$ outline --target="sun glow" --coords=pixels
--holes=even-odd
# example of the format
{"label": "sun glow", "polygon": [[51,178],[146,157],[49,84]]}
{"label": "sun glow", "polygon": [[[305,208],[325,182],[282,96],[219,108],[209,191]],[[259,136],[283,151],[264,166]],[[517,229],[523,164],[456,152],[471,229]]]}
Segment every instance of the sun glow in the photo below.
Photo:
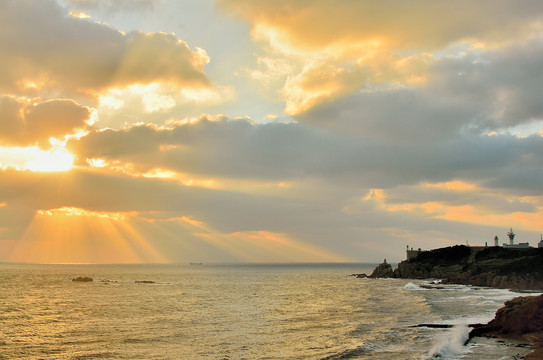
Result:
{"label": "sun glow", "polygon": [[81,208],[71,207],[62,207],[62,208],[43,210],[38,210],[38,214],[41,215],[54,216],[58,215],[67,216],[77,216],[94,217],[99,218],[110,219],[118,221],[122,220],[126,220],[127,213],[117,212],[102,212],[86,210]]}
{"label": "sun glow", "polygon": [[25,164],[26,169],[36,172],[55,172],[66,171],[70,170],[73,166],[74,157],[75,156],[63,149],[58,149],[53,151],[45,151],[37,150],[36,158],[28,161]]}
{"label": "sun glow", "polygon": [[192,186],[210,188],[218,188],[219,186],[218,182],[214,179],[198,178],[189,174],[181,173],[169,169],[155,168],[145,172],[141,172],[137,170],[135,165],[131,163],[125,163],[117,161],[109,162],[107,160],[98,158],[86,159],[86,161],[90,167],[97,168],[106,168],[117,172],[121,172],[125,175],[133,177],[141,177],[175,181],[185,186]]}
{"label": "sun glow", "polygon": [[70,11],[69,14],[70,15],[73,17],[81,19],[89,19],[90,17],[91,16],[87,14],[82,12],[76,11]]}
{"label": "sun glow", "polygon": [[11,167],[20,170],[28,170],[36,172],[58,172],[70,170],[73,166],[74,156],[62,147],[58,147],[48,150],[43,150],[36,146],[30,147],[0,147],[0,168],[7,168]]}

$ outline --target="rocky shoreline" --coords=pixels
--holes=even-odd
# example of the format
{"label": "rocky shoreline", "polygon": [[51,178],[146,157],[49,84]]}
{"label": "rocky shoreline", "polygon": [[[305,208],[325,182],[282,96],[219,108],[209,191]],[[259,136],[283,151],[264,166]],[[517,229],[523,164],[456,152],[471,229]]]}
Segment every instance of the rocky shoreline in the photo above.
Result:
{"label": "rocky shoreline", "polygon": [[443,283],[459,284],[500,288],[524,291],[529,290],[543,290],[543,248],[517,249],[507,249],[499,247],[476,248],[460,245],[421,252],[416,257],[400,262],[395,270],[386,261],[378,265],[369,277],[374,278],[434,279],[442,279]]}
{"label": "rocky shoreline", "polygon": [[487,337],[494,337],[527,341],[531,343],[534,351],[526,356],[526,360],[539,360],[543,359],[543,295],[535,296],[518,297],[505,303],[503,307],[496,312],[495,318],[485,325],[474,328],[469,335],[469,339],[482,336]]}
{"label": "rocky shoreline", "polygon": [[[508,289],[516,291],[536,291],[543,292],[543,249],[507,249],[499,247],[487,247],[473,248],[461,245],[428,251],[421,251],[416,256],[399,263],[395,270],[390,264],[385,261],[377,266],[371,275],[361,274],[357,277],[382,278],[427,279],[440,279],[445,284],[457,284]],[[519,297],[507,302],[497,312],[494,319],[488,323],[474,328],[470,333],[470,338],[483,336],[526,341],[530,342],[534,351],[525,356],[527,360],[543,360],[543,295]]]}

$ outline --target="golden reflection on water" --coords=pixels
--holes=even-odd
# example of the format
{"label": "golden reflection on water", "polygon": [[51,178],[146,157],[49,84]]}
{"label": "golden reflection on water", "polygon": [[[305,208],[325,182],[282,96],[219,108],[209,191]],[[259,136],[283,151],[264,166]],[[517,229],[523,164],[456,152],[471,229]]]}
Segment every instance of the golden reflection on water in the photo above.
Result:
{"label": "golden reflection on water", "polygon": [[[357,270],[368,271],[352,265],[243,266],[105,265],[0,265],[2,271],[0,301],[0,359],[97,359],[366,359],[420,359],[431,347],[435,330],[408,327],[416,323],[439,321],[445,312],[456,317],[465,310],[444,297],[441,311],[430,305],[426,298],[428,292],[404,290],[405,280],[380,280],[358,279],[348,276]],[[77,276],[92,276],[95,282],[83,283],[70,281]],[[138,280],[154,281],[150,283],[137,284]]]}

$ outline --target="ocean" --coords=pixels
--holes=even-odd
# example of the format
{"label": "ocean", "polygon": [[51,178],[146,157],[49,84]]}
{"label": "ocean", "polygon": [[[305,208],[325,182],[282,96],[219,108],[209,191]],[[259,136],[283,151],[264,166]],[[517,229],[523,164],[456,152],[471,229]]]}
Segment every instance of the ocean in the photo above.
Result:
{"label": "ocean", "polygon": [[[454,285],[441,285],[428,281],[393,279],[363,279],[349,276],[354,273],[371,272],[375,264],[224,264],[168,265],[50,265],[0,264],[0,359],[214,359],[218,360],[261,359],[463,359],[491,360],[516,358],[530,350],[513,343],[481,338],[467,346],[463,345],[469,330],[465,324],[488,322],[505,301],[521,295],[505,290]],[[452,328],[411,327],[420,323],[457,324]],[[72,282],[78,276],[93,277],[93,282]]]}

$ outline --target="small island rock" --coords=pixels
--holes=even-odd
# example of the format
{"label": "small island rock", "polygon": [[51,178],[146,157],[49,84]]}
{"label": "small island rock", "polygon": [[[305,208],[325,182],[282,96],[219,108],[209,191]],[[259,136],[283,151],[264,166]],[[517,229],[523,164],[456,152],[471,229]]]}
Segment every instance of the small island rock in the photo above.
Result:
{"label": "small island rock", "polygon": [[394,277],[394,272],[391,265],[385,261],[377,266],[369,277],[372,278],[389,278]]}

